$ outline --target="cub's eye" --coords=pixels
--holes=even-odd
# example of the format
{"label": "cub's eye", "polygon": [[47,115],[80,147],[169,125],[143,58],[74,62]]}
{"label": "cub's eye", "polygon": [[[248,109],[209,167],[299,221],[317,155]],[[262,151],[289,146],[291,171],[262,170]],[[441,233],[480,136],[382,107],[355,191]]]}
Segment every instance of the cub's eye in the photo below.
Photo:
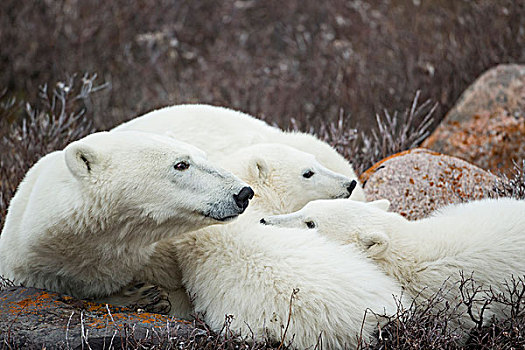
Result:
{"label": "cub's eye", "polygon": [[190,166],[190,164],[186,161],[183,161],[179,162],[174,165],[174,169],[179,171],[183,171],[189,168]]}
{"label": "cub's eye", "polygon": [[312,177],[315,173],[312,171],[309,170],[305,172],[304,171],[303,176],[304,178],[308,178]]}
{"label": "cub's eye", "polygon": [[316,226],[314,222],[312,221],[306,221],[305,223],[308,228],[310,229],[314,229]]}

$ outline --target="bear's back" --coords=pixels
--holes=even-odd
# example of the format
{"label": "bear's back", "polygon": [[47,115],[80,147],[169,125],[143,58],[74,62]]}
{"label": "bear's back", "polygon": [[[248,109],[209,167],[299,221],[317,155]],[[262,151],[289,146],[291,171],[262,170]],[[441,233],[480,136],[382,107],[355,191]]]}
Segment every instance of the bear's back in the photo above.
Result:
{"label": "bear's back", "polygon": [[[236,151],[240,148],[259,143],[272,141],[272,137],[281,133],[279,129],[270,126],[263,121],[252,117],[246,114],[226,108],[207,105],[196,104],[194,105],[177,105],[156,110],[116,127],[112,131],[137,130],[166,135],[191,144],[205,151],[211,158]],[[211,127],[214,132],[209,132]]]}

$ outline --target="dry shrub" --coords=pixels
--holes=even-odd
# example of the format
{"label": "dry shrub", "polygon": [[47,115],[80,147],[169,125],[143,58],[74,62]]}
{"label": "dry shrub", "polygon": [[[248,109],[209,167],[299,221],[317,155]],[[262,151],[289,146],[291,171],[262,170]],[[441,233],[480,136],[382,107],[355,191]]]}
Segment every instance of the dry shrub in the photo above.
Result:
{"label": "dry shrub", "polygon": [[[408,308],[398,307],[398,313],[382,328],[376,344],[364,344],[363,348],[370,349],[518,349],[525,347],[525,316],[524,312],[525,302],[525,285],[523,277],[514,277],[504,283],[504,292],[500,294],[494,293],[490,286],[482,286],[471,277],[461,273],[459,282],[452,287],[444,287],[428,300],[413,302]],[[475,325],[467,334],[468,340],[461,339],[464,332],[454,327],[460,322],[458,310],[461,305]],[[485,313],[490,307],[505,306],[506,316],[500,319],[488,319]],[[457,305],[444,302],[443,296],[451,291],[460,294]]]}
{"label": "dry shrub", "polygon": [[2,276],[0,276],[0,291],[2,291],[9,288],[14,286],[14,283],[10,280]]}
{"label": "dry shrub", "polygon": [[509,197],[519,199],[525,199],[525,160],[521,160],[521,165],[519,162],[515,162],[513,172],[509,179],[508,175],[502,174],[495,184],[491,194],[494,197]]}
{"label": "dry shrub", "polygon": [[505,282],[505,292],[499,296],[492,293],[488,296],[492,301],[488,305],[489,308],[492,303],[498,303],[507,306],[507,316],[501,319],[492,319],[488,325],[484,325],[480,322],[476,328],[472,330],[470,338],[466,345],[468,349],[521,349],[525,348],[525,315],[524,311],[525,305],[525,289],[524,276],[517,278],[513,278],[509,281]]}
{"label": "dry shrub", "polygon": [[[399,152],[418,147],[430,133],[431,126],[434,120],[433,115],[437,107],[437,103],[433,104],[429,99],[419,104],[420,91],[417,91],[410,106],[401,113],[397,111],[391,113],[386,110],[383,111],[383,115],[376,114],[376,127],[370,130],[360,131],[345,126],[342,110],[337,123],[321,124],[317,131],[311,126],[309,131],[330,144],[347,159],[352,163],[357,174],[361,174],[375,163],[387,157]],[[291,129],[296,130],[307,129],[292,118]]]}
{"label": "dry shrub", "polygon": [[9,202],[20,182],[29,168],[39,159],[46,154],[63,148],[68,144],[94,131],[90,117],[86,113],[86,105],[92,104],[90,98],[91,94],[105,87],[105,85],[94,85],[96,74],[86,75],[77,80],[74,75],[64,81],[57,82],[52,90],[48,90],[48,85],[44,85],[39,88],[39,100],[34,106],[26,102],[24,109],[20,108],[21,104],[17,103],[15,99],[4,94],[3,101],[0,105],[0,115],[3,128],[0,128],[0,147],[2,151],[0,158],[0,226],[2,228]]}
{"label": "dry shrub", "polygon": [[461,0],[397,1],[378,0],[364,1],[270,0],[266,1],[208,0],[155,1],[151,0],[79,1],[60,0],[40,2],[5,0],[0,3],[0,33],[2,48],[0,55],[1,84],[24,100],[32,100],[37,86],[67,72],[96,71],[114,87],[102,93],[94,105],[96,129],[107,129],[122,121],[159,106],[184,102],[200,102],[224,105],[266,118],[284,127],[293,118],[314,127],[338,122],[339,110],[345,110],[344,125],[363,131],[375,126],[374,116],[383,110],[403,110],[411,101],[416,90],[422,90],[421,100],[432,99],[440,104],[434,115],[437,123],[468,85],[485,70],[500,62],[525,62],[525,6],[522,1],[506,0],[465,1]]}

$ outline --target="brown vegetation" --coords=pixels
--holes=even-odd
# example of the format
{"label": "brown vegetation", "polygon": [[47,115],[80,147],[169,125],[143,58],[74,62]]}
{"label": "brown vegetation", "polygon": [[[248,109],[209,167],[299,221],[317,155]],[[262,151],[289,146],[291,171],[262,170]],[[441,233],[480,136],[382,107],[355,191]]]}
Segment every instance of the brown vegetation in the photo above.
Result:
{"label": "brown vegetation", "polygon": [[68,1],[64,0],[35,2],[5,0],[0,3],[0,35],[2,47],[0,55],[0,86],[6,87],[20,99],[33,101],[38,86],[73,72],[95,72],[112,86],[91,106],[95,112],[94,123],[97,129],[105,129],[155,107],[184,102],[200,102],[224,105],[267,118],[286,128],[291,117],[304,122],[308,127],[337,122],[340,109],[344,111],[345,125],[365,130],[372,126],[375,113],[406,109],[418,88],[422,91],[421,100],[432,99],[440,104],[436,114],[436,123],[473,80],[492,65],[507,62],[525,62],[525,35],[523,31],[525,20],[525,4],[513,0],[491,1],[391,1],[383,0],[361,1],[272,0],[266,1],[233,0],[131,1]]}

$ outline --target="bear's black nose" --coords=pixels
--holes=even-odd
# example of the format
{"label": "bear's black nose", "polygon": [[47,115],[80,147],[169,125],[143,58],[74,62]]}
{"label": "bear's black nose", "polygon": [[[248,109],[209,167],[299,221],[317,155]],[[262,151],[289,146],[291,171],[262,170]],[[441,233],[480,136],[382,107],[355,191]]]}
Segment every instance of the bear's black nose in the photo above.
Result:
{"label": "bear's black nose", "polygon": [[243,211],[245,210],[248,205],[251,198],[253,198],[254,192],[250,187],[245,187],[241,189],[241,191],[237,194],[233,195],[235,202],[239,208]]}
{"label": "bear's black nose", "polygon": [[356,180],[352,180],[348,186],[347,187],[348,193],[349,191],[349,196],[351,195],[353,191],[356,187],[357,186],[357,182]]}
{"label": "bear's black nose", "polygon": [[267,225],[267,223],[265,219],[263,218],[261,218],[260,221],[261,224]]}

